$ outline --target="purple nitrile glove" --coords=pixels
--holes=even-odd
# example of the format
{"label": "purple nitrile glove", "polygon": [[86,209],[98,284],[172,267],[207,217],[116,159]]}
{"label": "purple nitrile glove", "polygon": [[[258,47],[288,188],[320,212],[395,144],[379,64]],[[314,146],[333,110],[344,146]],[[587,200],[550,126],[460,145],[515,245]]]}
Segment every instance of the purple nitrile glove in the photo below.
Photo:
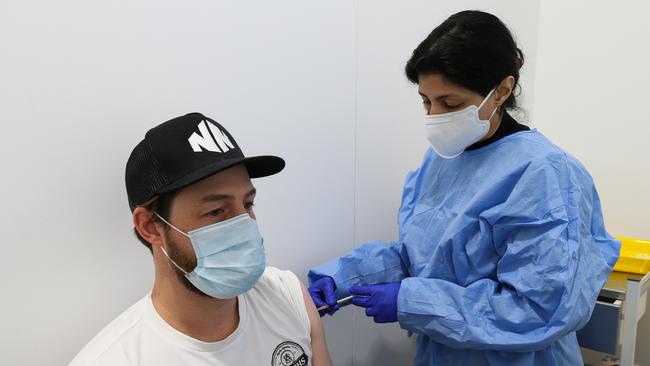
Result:
{"label": "purple nitrile glove", "polygon": [[332,277],[326,276],[320,278],[312,283],[308,290],[317,308],[324,306],[329,306],[329,309],[320,310],[319,313],[321,317],[327,314],[333,315],[340,307],[337,303],[335,291],[337,287]]}
{"label": "purple nitrile glove", "polygon": [[366,315],[374,318],[375,323],[388,323],[397,321],[397,299],[400,287],[400,283],[390,283],[386,284],[381,284],[361,286],[354,286],[350,288],[349,293],[356,296],[352,300],[352,304],[365,308]]}

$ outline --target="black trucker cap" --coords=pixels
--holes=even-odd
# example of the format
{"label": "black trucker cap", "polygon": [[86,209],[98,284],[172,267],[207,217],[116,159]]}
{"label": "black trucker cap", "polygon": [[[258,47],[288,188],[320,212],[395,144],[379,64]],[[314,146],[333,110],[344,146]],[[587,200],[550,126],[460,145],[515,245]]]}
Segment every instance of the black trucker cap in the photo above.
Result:
{"label": "black trucker cap", "polygon": [[222,125],[199,113],[192,113],[167,121],[149,130],[142,141],[135,146],[126,164],[126,190],[131,211],[151,200],[158,195],[184,187],[216,173],[242,163],[246,167],[251,178],[263,177],[275,174],[283,170],[285,163],[283,159],[275,156],[266,156],[246,157],[232,136]]}

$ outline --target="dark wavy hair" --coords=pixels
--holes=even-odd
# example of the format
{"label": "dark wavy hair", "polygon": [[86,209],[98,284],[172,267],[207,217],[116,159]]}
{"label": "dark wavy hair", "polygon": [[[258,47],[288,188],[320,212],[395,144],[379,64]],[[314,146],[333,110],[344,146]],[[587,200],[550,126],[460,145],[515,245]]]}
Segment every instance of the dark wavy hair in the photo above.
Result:
{"label": "dark wavy hair", "polygon": [[[513,76],[515,80],[515,88],[519,87],[519,71],[524,62],[523,52],[519,49],[509,29],[500,19],[493,15],[482,11],[462,11],[451,16],[431,32],[415,49],[405,67],[406,76],[412,82],[417,84],[419,75],[436,73],[442,75],[451,82],[485,96],[504,79],[508,76]],[[502,105],[507,109],[517,108],[514,92]]]}

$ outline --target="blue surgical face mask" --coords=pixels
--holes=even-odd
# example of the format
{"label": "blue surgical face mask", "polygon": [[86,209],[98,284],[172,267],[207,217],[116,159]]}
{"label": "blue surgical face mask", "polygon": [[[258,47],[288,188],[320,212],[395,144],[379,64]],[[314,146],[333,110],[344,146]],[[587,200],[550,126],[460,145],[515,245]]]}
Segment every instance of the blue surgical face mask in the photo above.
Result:
{"label": "blue surgical face mask", "polygon": [[194,286],[211,297],[223,299],[235,297],[248,291],[253,287],[265,269],[265,258],[262,238],[256,222],[247,213],[228,220],[207,226],[186,233],[177,228],[156,213],[155,214],[165,223],[180,233],[190,238],[197,260],[197,266],[189,273],[182,268],[171,259],[163,246],[161,249],[170,262],[178,268]]}

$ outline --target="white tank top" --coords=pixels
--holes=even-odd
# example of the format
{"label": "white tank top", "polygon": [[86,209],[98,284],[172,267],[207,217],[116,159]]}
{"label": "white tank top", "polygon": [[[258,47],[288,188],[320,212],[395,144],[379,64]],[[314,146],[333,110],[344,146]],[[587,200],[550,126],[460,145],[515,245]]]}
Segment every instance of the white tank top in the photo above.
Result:
{"label": "white tank top", "polygon": [[69,366],[173,366],[183,365],[202,366],[241,365],[300,366],[311,365],[311,348],[310,325],[299,280],[292,272],[268,267],[253,289],[238,297],[240,322],[236,330],[222,342],[203,342],[188,336],[174,329],[160,317],[154,308],[149,294],[125,311],[105,328],[75,357]]}

